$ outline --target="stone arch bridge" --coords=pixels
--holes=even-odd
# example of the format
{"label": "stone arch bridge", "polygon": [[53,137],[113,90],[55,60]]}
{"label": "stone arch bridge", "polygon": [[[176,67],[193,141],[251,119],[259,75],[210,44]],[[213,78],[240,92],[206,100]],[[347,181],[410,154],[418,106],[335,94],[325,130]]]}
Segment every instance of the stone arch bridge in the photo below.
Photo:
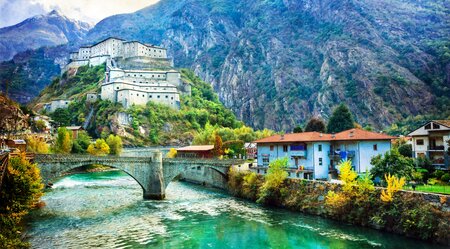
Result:
{"label": "stone arch bridge", "polygon": [[231,166],[243,163],[243,160],[192,159],[163,159],[161,152],[156,151],[147,157],[125,157],[78,155],[37,154],[34,158],[34,162],[38,163],[43,181],[46,184],[58,177],[71,170],[79,167],[94,164],[98,164],[108,166],[122,170],[136,180],[143,189],[143,195],[144,199],[153,199],[160,200],[165,198],[165,189],[171,181],[178,177],[185,178],[194,182],[205,183],[217,187],[226,187],[226,182],[228,178],[228,171]]}

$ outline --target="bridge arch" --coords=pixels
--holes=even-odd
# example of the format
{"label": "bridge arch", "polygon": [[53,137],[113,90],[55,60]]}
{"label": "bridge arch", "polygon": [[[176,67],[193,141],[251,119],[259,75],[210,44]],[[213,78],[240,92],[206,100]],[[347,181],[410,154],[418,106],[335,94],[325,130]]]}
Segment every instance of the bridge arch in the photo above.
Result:
{"label": "bridge arch", "polygon": [[86,155],[36,155],[34,160],[38,163],[44,183],[61,176],[66,172],[75,168],[91,164],[97,164],[109,166],[123,171],[130,176],[142,187],[144,199],[165,199],[165,189],[174,178],[180,175],[184,178],[194,181],[207,183],[212,186],[223,188],[227,188],[228,170],[233,164],[242,163],[242,160],[191,159],[162,159],[162,153],[156,150],[150,157],[102,157]]}
{"label": "bridge arch", "polygon": [[[141,187],[143,191],[145,191],[145,187],[143,185],[138,179],[125,169],[124,169],[119,166],[111,164],[106,163],[102,163],[100,164],[96,164],[98,165],[107,166],[121,171],[122,172],[126,173],[129,176]],[[54,183],[51,181],[53,181],[58,178],[63,176],[68,172],[74,169],[75,169],[87,166],[93,164],[82,164],[82,165],[71,167],[68,168],[60,172],[60,174],[53,176],[48,177],[50,178],[46,178],[48,184],[49,183]]]}

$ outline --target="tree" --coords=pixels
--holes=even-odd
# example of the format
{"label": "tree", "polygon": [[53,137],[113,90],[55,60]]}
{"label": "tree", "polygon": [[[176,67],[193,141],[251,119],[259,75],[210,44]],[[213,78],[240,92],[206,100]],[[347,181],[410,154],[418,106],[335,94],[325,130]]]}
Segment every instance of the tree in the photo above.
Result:
{"label": "tree", "polygon": [[21,231],[22,227],[20,224],[23,217],[27,214],[29,210],[37,206],[42,195],[43,186],[41,180],[39,169],[36,164],[32,164],[27,160],[24,153],[18,157],[11,158],[9,162],[5,176],[3,179],[0,195],[0,243],[3,248],[27,248],[27,243],[22,241],[21,236]]}
{"label": "tree", "polygon": [[324,133],[326,130],[326,126],[323,120],[317,117],[312,117],[308,122],[305,128],[305,132],[312,132],[314,131]]}
{"label": "tree", "polygon": [[405,177],[406,179],[410,179],[414,168],[413,159],[405,157],[399,153],[398,149],[394,148],[388,151],[383,155],[378,155],[372,158],[371,164],[375,166],[371,169],[371,173],[373,177],[377,177],[382,178],[386,175],[394,175],[398,177],[398,178]]}
{"label": "tree", "polygon": [[299,133],[303,132],[303,131],[301,126],[297,126],[293,129],[293,133]]}
{"label": "tree", "polygon": [[108,145],[105,141],[104,139],[97,139],[95,143],[90,144],[87,150],[88,153],[92,155],[101,156],[105,156],[110,153],[110,149]]}
{"label": "tree", "polygon": [[29,136],[26,138],[27,144],[27,150],[34,153],[45,154],[49,153],[49,147],[48,145],[43,138]]}
{"label": "tree", "polygon": [[46,123],[42,120],[37,120],[35,123],[35,128],[37,132],[42,132],[47,128]]}
{"label": "tree", "polygon": [[106,141],[110,149],[110,154],[115,155],[120,155],[121,151],[122,153],[123,145],[120,136],[110,134],[112,135],[109,135]]}
{"label": "tree", "polygon": [[406,157],[410,157],[411,159],[412,155],[412,145],[410,144],[403,144],[398,147],[398,149],[400,154]]}
{"label": "tree", "polygon": [[73,142],[72,153],[85,153],[87,149],[91,142],[91,138],[86,131],[79,131],[78,134],[77,139]]}
{"label": "tree", "polygon": [[354,119],[348,107],[344,104],[340,104],[333,112],[332,115],[329,120],[327,128],[327,132],[330,133],[337,133],[346,130],[354,128]]}
{"label": "tree", "polygon": [[70,125],[71,121],[71,115],[68,109],[64,108],[58,108],[51,114],[50,115],[53,120],[60,126],[66,126]]}
{"label": "tree", "polygon": [[280,158],[273,161],[269,164],[268,172],[265,176],[265,180],[264,184],[260,188],[260,192],[259,197],[257,201],[259,203],[270,203],[273,199],[277,198],[279,192],[284,182],[288,176],[288,174],[286,170],[288,165],[289,161],[287,157],[283,158]]}
{"label": "tree", "polygon": [[64,127],[60,127],[58,130],[58,133],[55,146],[55,152],[64,154],[68,154],[71,152],[73,144],[72,138],[72,134],[68,129]]}
{"label": "tree", "polygon": [[218,157],[219,156],[223,155],[224,153],[223,149],[223,145],[222,138],[218,135],[216,133],[215,137],[215,141],[214,145],[213,154]]}

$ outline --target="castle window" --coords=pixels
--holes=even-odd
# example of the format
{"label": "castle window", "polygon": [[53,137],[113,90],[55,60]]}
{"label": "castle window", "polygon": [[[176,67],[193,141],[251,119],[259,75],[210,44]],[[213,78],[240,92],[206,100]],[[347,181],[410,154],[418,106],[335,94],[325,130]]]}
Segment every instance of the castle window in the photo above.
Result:
{"label": "castle window", "polygon": [[168,96],[168,95],[166,95],[165,97],[167,100]]}
{"label": "castle window", "polygon": [[152,95],[149,95],[149,98],[152,98]]}
{"label": "castle window", "polygon": [[120,87],[116,87],[117,91],[119,88]]}
{"label": "castle window", "polygon": [[171,97],[171,101],[172,100],[175,98]]}
{"label": "castle window", "polygon": [[158,95],[157,98],[160,98],[160,95]]}

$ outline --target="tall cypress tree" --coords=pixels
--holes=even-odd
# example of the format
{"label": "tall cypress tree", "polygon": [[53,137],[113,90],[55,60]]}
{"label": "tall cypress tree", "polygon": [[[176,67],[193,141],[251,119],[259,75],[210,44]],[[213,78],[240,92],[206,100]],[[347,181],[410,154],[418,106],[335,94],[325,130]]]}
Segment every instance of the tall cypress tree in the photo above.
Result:
{"label": "tall cypress tree", "polygon": [[333,112],[332,115],[329,120],[327,127],[327,132],[330,133],[335,133],[354,128],[354,120],[353,116],[348,107],[344,104],[340,104]]}

